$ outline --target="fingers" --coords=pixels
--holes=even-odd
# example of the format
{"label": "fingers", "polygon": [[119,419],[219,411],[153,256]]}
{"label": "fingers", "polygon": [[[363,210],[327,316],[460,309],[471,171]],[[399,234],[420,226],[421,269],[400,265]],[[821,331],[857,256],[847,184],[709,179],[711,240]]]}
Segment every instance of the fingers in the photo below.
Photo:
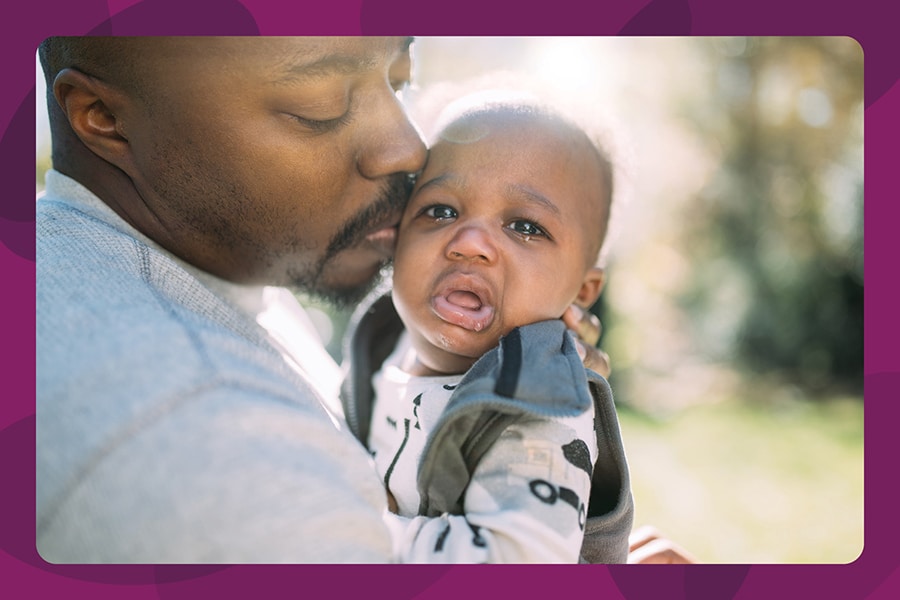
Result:
{"label": "fingers", "polygon": [[634,531],[629,538],[630,552],[627,560],[628,564],[696,564],[696,560],[691,554],[676,544],[664,537],[654,527],[644,526]]}
{"label": "fingers", "polygon": [[593,314],[573,304],[569,306],[562,316],[563,321],[567,327],[575,333],[576,349],[585,366],[603,376],[608,378],[611,371],[609,356],[604,352],[596,347],[602,331],[600,320]]}
{"label": "fingers", "polygon": [[579,339],[575,339],[575,343],[576,349],[585,367],[594,371],[605,378],[609,377],[611,369],[609,356],[601,350],[592,346],[587,346]]}
{"label": "fingers", "polygon": [[660,539],[652,541],[632,552],[628,555],[627,564],[695,564],[696,562],[677,546],[667,540]]}
{"label": "fingers", "polygon": [[599,340],[602,331],[602,327],[599,318],[595,315],[575,305],[570,305],[563,315],[563,320],[567,327],[574,331],[588,346],[595,346]]}
{"label": "fingers", "polygon": [[633,530],[629,537],[629,546],[631,552],[653,540],[661,538],[662,536],[656,528],[648,525],[645,525]]}

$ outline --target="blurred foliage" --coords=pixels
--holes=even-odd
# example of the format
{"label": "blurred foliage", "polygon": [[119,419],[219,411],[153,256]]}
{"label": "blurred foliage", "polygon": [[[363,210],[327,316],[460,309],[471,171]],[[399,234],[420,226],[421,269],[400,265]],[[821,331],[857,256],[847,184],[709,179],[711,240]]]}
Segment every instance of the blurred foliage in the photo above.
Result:
{"label": "blurred foliage", "polygon": [[46,171],[51,168],[50,150],[48,146],[38,148],[39,151],[36,158],[36,192],[39,193],[43,190]]}
{"label": "blurred foliage", "polygon": [[[847,38],[766,38],[700,38],[693,42],[694,62],[701,65],[688,75],[690,82],[665,97],[680,142],[666,146],[674,155],[666,159],[685,165],[684,154],[703,168],[693,187],[651,188],[634,201],[640,215],[658,214],[642,247],[619,257],[611,267],[610,294],[597,311],[614,333],[611,345],[627,358],[614,373],[624,402],[644,403],[660,390],[634,380],[639,378],[685,384],[695,397],[673,402],[677,406],[724,395],[747,377],[763,376],[781,382],[814,399],[836,388],[862,396],[863,354],[863,118],[862,53],[855,41]],[[639,317],[657,325],[655,333],[637,333],[647,326],[634,323],[636,307]],[[648,220],[632,220],[630,227],[648,227]],[[634,277],[645,278],[642,289],[635,289]]]}
{"label": "blurred foliage", "polygon": [[[832,384],[846,384],[858,390],[862,382],[863,306],[862,55],[854,41],[816,38],[760,38],[709,55],[714,61],[712,93],[684,110],[697,132],[716,146],[721,159],[716,172],[684,216],[682,238],[687,256],[697,274],[680,298],[700,333],[716,334],[716,328],[709,320],[724,309],[735,311],[733,348],[724,350],[742,364],[759,372],[776,372],[814,391]],[[700,336],[698,342],[711,352],[719,350]]]}

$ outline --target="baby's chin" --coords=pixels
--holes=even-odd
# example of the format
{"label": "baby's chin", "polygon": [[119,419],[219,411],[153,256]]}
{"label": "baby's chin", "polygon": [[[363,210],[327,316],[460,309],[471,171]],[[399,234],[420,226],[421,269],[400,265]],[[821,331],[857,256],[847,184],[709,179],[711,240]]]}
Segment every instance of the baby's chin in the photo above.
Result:
{"label": "baby's chin", "polygon": [[493,336],[476,341],[468,340],[457,340],[444,337],[431,344],[426,348],[417,348],[417,353],[420,358],[419,362],[433,375],[447,375],[464,373],[482,356],[499,344],[499,336]]}

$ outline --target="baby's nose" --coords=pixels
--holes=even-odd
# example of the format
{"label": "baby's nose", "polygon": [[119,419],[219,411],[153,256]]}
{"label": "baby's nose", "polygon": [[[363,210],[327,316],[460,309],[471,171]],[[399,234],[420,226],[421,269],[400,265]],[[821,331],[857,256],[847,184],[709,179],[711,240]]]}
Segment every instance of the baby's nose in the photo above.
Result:
{"label": "baby's nose", "polygon": [[497,255],[497,248],[490,232],[482,225],[470,225],[459,229],[447,245],[447,257],[453,260],[475,260],[490,263],[495,262]]}

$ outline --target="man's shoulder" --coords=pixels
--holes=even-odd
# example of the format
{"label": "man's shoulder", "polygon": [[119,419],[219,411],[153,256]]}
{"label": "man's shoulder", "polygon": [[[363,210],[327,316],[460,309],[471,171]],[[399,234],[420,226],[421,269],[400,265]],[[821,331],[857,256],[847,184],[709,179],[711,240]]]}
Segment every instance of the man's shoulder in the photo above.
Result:
{"label": "man's shoulder", "polygon": [[36,205],[36,258],[38,294],[55,290],[68,293],[67,288],[72,286],[87,287],[93,281],[107,281],[121,286],[123,279],[135,279],[140,271],[137,241],[101,219],[66,203],[42,198]]}
{"label": "man's shoulder", "polygon": [[36,288],[37,360],[47,375],[63,376],[79,370],[84,374],[93,373],[97,381],[116,380],[115,371],[130,373],[135,377],[157,378],[157,383],[177,380],[177,373],[203,374],[281,370],[283,362],[265,341],[265,334],[252,319],[201,283],[195,276],[162,252],[92,216],[64,206],[48,207],[39,219]]}

